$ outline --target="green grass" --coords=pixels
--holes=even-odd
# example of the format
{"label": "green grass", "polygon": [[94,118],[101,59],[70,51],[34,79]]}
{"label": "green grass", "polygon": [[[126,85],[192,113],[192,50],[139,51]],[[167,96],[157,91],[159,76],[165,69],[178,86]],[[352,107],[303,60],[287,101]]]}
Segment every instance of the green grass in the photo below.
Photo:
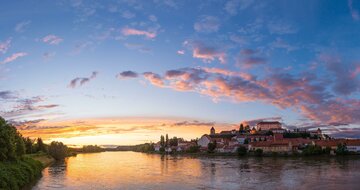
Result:
{"label": "green grass", "polygon": [[0,162],[0,189],[3,190],[16,190],[20,189],[26,185],[29,184],[39,177],[41,176],[41,172],[43,168],[44,167],[42,163],[38,161],[28,157],[25,157],[17,161],[9,162]]}

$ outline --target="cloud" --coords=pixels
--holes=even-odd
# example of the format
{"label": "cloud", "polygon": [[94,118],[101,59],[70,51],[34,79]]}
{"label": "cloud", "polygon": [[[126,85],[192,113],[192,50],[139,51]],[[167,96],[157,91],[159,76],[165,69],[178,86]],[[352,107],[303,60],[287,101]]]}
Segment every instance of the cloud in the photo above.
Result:
{"label": "cloud", "polygon": [[255,65],[265,64],[267,61],[263,56],[262,58],[259,54],[261,53],[259,51],[251,49],[242,49],[236,59],[236,64],[239,66],[251,67]]}
{"label": "cloud", "polygon": [[17,93],[16,93],[12,91],[0,91],[0,99],[8,100],[9,99],[13,99],[17,98]]}
{"label": "cloud", "polygon": [[348,0],[348,6],[350,10],[351,15],[354,20],[359,21],[360,19],[359,11],[357,10],[353,7],[353,0]]}
{"label": "cloud", "polygon": [[20,33],[25,31],[27,27],[31,24],[31,21],[27,20],[29,21],[23,21],[17,24],[16,23],[15,29],[14,27],[15,32]]}
{"label": "cloud", "polygon": [[142,30],[140,30],[132,28],[131,28],[126,27],[121,30],[121,31],[123,35],[128,36],[134,35],[139,36],[145,36],[147,38],[151,39],[155,38],[157,34],[155,33],[157,32],[153,32]]}
{"label": "cloud", "polygon": [[209,63],[216,60],[217,59],[220,63],[225,64],[226,62],[226,53],[223,51],[212,46],[209,46],[204,44],[200,42],[193,42],[189,45],[192,46],[193,50],[193,57],[196,58],[202,59],[204,62]]}
{"label": "cloud", "polygon": [[155,22],[157,22],[158,19],[157,18],[155,15],[149,15],[149,17],[148,17],[150,21]]}
{"label": "cloud", "polygon": [[177,54],[182,55],[186,54],[185,53],[185,51],[183,50],[179,50],[178,49]]}
{"label": "cloud", "polygon": [[151,82],[151,84],[156,85],[154,86],[162,87],[164,84],[163,80],[160,76],[160,75],[150,72],[147,72],[143,73],[143,75],[147,80]]}
{"label": "cloud", "polygon": [[47,104],[37,105],[44,102],[45,102],[45,98],[41,96],[36,96],[28,98],[24,98],[17,95],[17,93],[13,92],[9,93],[7,92],[2,96],[7,100],[7,104],[8,110],[5,110],[5,107],[0,110],[0,114],[4,117],[11,120],[12,119],[18,118],[37,117],[36,114],[38,114],[53,108],[58,107],[60,106],[56,104]]}
{"label": "cloud", "polygon": [[256,126],[257,123],[264,121],[277,121],[281,122],[282,118],[283,117],[268,117],[266,118],[259,118],[250,120],[246,120],[239,122],[242,123],[243,125]]}
{"label": "cloud", "polygon": [[128,19],[134,18],[136,15],[133,13],[127,10],[122,13],[122,17]]}
{"label": "cloud", "polygon": [[278,38],[272,43],[270,44],[271,48],[277,48],[284,49],[288,52],[294,51],[295,50],[299,48],[294,46],[293,46],[289,44],[285,41],[279,38]]}
{"label": "cloud", "polygon": [[348,64],[342,61],[340,57],[338,56],[325,54],[321,54],[319,57],[320,61],[324,62],[325,64],[326,69],[332,73],[334,77],[334,81],[333,90],[337,93],[343,95],[349,95],[360,90],[360,82],[358,78],[352,73],[357,70],[356,65]]}
{"label": "cloud", "polygon": [[347,124],[360,124],[360,100],[353,98],[341,98],[336,96],[326,87],[328,84],[311,73],[302,73],[301,76],[284,73],[280,71],[272,71],[271,74],[260,80],[253,76],[242,73],[213,68],[202,68],[185,68],[169,70],[165,72],[164,77],[155,73],[149,72],[147,78],[153,85],[173,89],[179,91],[191,91],[206,95],[217,101],[228,99],[239,102],[260,101],[265,103],[274,105],[282,109],[289,108],[299,112],[305,117],[315,122],[326,124],[346,123]]}
{"label": "cloud", "polygon": [[218,31],[220,26],[220,22],[218,18],[213,16],[202,15],[197,21],[196,21],[194,25],[194,29],[198,32],[205,32],[207,33],[216,32]]}
{"label": "cloud", "polygon": [[4,42],[0,42],[0,52],[4,54],[5,54],[10,47],[11,45],[11,38],[8,39]]}
{"label": "cloud", "polygon": [[116,75],[117,78],[120,79],[135,78],[139,77],[137,76],[139,75],[135,72],[131,71],[125,71],[123,72],[122,72]]}
{"label": "cloud", "polygon": [[24,52],[18,52],[11,55],[12,56],[7,57],[1,62],[0,63],[1,64],[5,64],[11,62],[12,62],[21,57],[28,55],[28,53]]}
{"label": "cloud", "polygon": [[238,10],[243,10],[247,8],[252,5],[254,1],[252,0],[230,0],[226,2],[225,5],[224,9],[231,15],[236,15],[238,12]]}
{"label": "cloud", "polygon": [[277,20],[279,21],[272,21],[268,23],[268,28],[270,33],[273,34],[283,35],[284,34],[290,34],[297,33],[298,29],[289,24],[283,21]]}
{"label": "cloud", "polygon": [[98,73],[99,72],[96,71],[92,72],[92,73],[90,77],[78,77],[70,81],[70,84],[67,86],[70,88],[75,88],[83,85],[89,82],[97,77]]}
{"label": "cloud", "polygon": [[51,45],[57,45],[63,41],[63,39],[58,36],[51,34],[49,35],[48,35],[42,38],[42,42],[47,43]]}

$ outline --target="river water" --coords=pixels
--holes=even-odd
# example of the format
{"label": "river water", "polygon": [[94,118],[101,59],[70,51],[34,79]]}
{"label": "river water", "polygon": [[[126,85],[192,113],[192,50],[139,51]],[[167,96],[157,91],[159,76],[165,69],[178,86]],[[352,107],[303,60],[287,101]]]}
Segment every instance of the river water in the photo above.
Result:
{"label": "river water", "polygon": [[354,157],[346,157],[326,158],[322,157],[300,158],[260,158],[250,157],[246,158],[228,157],[207,157],[163,156],[155,154],[148,154],[132,152],[103,152],[101,153],[79,154],[75,157],[68,158],[63,162],[55,163],[47,168],[43,171],[43,176],[33,188],[37,190],[66,189],[82,190],[91,189],[185,189],[296,189],[360,189],[360,156]]}

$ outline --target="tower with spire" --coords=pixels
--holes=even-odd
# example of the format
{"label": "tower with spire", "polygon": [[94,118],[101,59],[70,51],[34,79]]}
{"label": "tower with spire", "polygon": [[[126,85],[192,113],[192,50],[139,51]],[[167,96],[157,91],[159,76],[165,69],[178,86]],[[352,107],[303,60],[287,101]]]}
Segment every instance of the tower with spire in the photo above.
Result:
{"label": "tower with spire", "polygon": [[215,134],[215,130],[213,126],[210,130],[210,135],[214,135]]}

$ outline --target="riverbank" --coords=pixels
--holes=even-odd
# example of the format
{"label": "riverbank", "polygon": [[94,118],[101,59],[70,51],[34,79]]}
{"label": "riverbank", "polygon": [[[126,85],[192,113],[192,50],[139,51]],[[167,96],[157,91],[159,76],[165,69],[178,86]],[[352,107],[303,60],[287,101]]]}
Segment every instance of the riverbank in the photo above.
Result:
{"label": "riverbank", "polygon": [[0,162],[0,188],[5,190],[9,189],[14,190],[21,189],[29,184],[33,183],[36,180],[41,177],[42,170],[49,165],[55,161],[52,157],[44,153],[34,154],[26,155],[22,158],[16,161]]}

